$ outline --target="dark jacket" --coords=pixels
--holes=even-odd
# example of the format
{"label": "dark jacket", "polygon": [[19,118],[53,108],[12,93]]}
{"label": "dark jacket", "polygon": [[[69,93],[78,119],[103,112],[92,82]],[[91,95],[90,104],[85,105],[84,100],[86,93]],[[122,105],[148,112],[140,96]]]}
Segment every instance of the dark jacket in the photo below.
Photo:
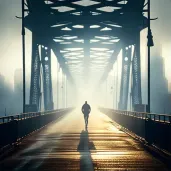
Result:
{"label": "dark jacket", "polygon": [[84,104],[82,107],[82,113],[85,114],[89,114],[91,110],[91,108],[89,104]]}

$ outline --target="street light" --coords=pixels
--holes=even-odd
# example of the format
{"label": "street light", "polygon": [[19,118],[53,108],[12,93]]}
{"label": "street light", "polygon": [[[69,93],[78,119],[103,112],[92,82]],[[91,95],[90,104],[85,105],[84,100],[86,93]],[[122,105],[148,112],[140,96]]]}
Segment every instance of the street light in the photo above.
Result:
{"label": "street light", "polygon": [[150,0],[148,0],[148,37],[147,35],[148,41],[147,45],[148,47],[148,101],[147,112],[150,113],[150,98],[151,100],[150,95],[150,47],[153,46],[154,46],[153,38],[150,26]]}
{"label": "street light", "polygon": [[25,113],[25,29],[24,24],[25,26],[24,19],[25,5],[24,0],[21,0],[22,6],[22,42],[23,56],[23,113]]}

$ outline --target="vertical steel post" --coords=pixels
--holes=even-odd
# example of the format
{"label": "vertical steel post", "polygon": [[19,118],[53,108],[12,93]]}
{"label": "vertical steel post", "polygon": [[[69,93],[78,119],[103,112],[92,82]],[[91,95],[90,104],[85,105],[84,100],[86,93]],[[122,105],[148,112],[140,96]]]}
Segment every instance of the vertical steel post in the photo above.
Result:
{"label": "vertical steel post", "polygon": [[43,71],[43,82],[44,98],[44,104],[45,110],[53,110],[54,106],[53,101],[52,82],[51,69],[51,49],[48,47],[46,47],[42,46],[41,49],[41,56]]}
{"label": "vertical steel post", "polygon": [[24,17],[25,7],[24,0],[21,0],[22,6],[22,43],[23,57],[23,113],[25,113],[25,28],[24,25],[25,27]]}
{"label": "vertical steel post", "polygon": [[62,88],[61,86],[62,90],[62,108],[64,108],[64,75],[62,70]]}
{"label": "vertical steel post", "polygon": [[108,77],[106,80],[106,92],[105,105],[107,109],[107,86],[108,80],[107,82]]}
{"label": "vertical steel post", "polygon": [[131,79],[130,77],[131,80],[130,85],[131,83],[131,87],[130,98],[130,111],[132,111],[133,107],[133,102],[132,98],[133,94],[133,60],[134,56],[132,57],[131,58]]}
{"label": "vertical steel post", "polygon": [[65,77],[66,79],[66,92],[65,90],[66,98],[66,106],[65,106],[67,109],[67,99],[68,101],[67,96],[67,76]]}
{"label": "vertical steel post", "polygon": [[[150,95],[150,45],[148,41],[148,105],[147,112],[150,113],[150,98],[151,100]],[[150,28],[150,0],[148,0],[148,40],[149,42]]]}
{"label": "vertical steel post", "polygon": [[131,55],[132,49],[133,48],[124,46],[122,50],[122,70],[121,81],[120,92],[119,109],[122,110],[127,110],[128,104],[128,97],[129,89],[130,75],[130,71],[131,59]]}
{"label": "vertical steel post", "polygon": [[5,110],[5,116],[7,116],[6,111],[6,107]]}
{"label": "vertical steel post", "polygon": [[57,60],[57,109],[59,109],[59,76],[60,66]]}
{"label": "vertical steel post", "polygon": [[132,62],[132,90],[131,88],[132,94],[132,107],[134,111],[136,106],[137,105],[141,105],[142,103],[141,86],[141,62],[140,57],[141,59],[140,52],[140,34],[139,30],[135,30],[135,42],[134,47],[133,58],[131,64]]}
{"label": "vertical steel post", "polygon": [[[116,88],[115,83],[116,85],[116,77],[115,72],[115,68],[113,66],[113,73],[114,71],[113,80],[113,109],[115,108],[115,104],[114,101],[115,103],[114,99]],[[115,91],[114,92],[114,90],[115,90]]]}
{"label": "vertical steel post", "polygon": [[65,109],[65,74],[63,73],[64,74],[63,77],[63,105]]}
{"label": "vertical steel post", "polygon": [[118,108],[118,97],[117,99],[118,93],[117,95],[118,89],[118,57],[117,55],[117,59],[116,63],[117,61],[116,66],[116,111]]}
{"label": "vertical steel post", "polygon": [[40,106],[41,85],[40,83],[41,77],[40,73],[41,69],[41,62],[39,50],[38,40],[36,36],[36,34],[33,30],[32,37],[32,53],[31,70],[31,76],[30,93],[30,105],[32,105],[36,106],[35,112],[36,112],[40,109],[39,104]]}
{"label": "vertical steel post", "polygon": [[66,99],[65,92],[66,87],[65,82],[65,73],[63,76],[63,105],[65,109],[65,104],[66,106],[65,101],[65,97]]}

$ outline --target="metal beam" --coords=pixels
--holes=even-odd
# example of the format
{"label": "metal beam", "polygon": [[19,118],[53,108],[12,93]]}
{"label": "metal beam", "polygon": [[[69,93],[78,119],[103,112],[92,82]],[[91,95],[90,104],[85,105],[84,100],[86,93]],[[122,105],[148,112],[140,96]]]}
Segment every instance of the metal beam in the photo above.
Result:
{"label": "metal beam", "polygon": [[47,110],[53,110],[54,106],[53,101],[52,82],[51,75],[51,49],[48,47],[46,47],[42,46],[41,49],[41,58],[43,70],[43,86],[44,94],[43,92],[44,96],[44,109]]}
{"label": "metal beam", "polygon": [[130,47],[126,47],[124,46],[122,50],[122,69],[120,90],[120,94],[119,109],[122,110],[127,110],[128,99],[129,87],[130,72],[131,58],[132,48]]}
{"label": "metal beam", "polygon": [[74,83],[74,82],[68,67],[67,65],[67,61],[65,59],[61,54],[60,51],[56,45],[56,44],[53,40],[50,45],[52,49],[58,60],[59,64],[62,69],[62,70],[66,76],[67,76],[69,81],[72,83]]}
{"label": "metal beam", "polygon": [[141,86],[141,71],[140,54],[140,34],[137,30],[136,39],[136,44],[135,44],[133,57],[132,68],[133,83],[132,92],[132,101],[133,109],[136,104],[142,104]]}
{"label": "metal beam", "polygon": [[120,40],[115,46],[113,49],[114,49],[114,51],[110,58],[107,66],[105,67],[104,72],[101,79],[100,78],[100,83],[101,83],[107,78],[108,74],[112,69],[113,68],[113,64],[116,62],[117,58],[117,57],[119,54],[121,50],[122,46],[122,42]]}
{"label": "metal beam", "polygon": [[41,95],[40,78],[40,58],[38,45],[36,36],[33,32],[32,37],[32,56],[31,73],[31,78],[30,95],[30,99],[29,104],[32,105],[36,105],[37,111],[39,110],[40,99]]}

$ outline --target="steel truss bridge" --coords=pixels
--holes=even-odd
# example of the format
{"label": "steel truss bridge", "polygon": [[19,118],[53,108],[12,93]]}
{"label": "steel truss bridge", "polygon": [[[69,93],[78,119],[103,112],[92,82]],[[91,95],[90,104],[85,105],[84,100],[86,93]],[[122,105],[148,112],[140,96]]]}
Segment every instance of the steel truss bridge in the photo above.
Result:
{"label": "steel truss bridge", "polygon": [[[15,170],[19,171],[36,170],[46,171],[48,170],[55,171],[89,171],[108,170],[112,171],[116,170],[161,171],[168,171],[171,166],[171,115],[163,114],[154,114],[140,111],[136,111],[138,106],[142,107],[141,87],[140,38],[140,31],[148,27],[148,58],[150,55],[149,47],[153,45],[152,36],[150,28],[150,1],[140,0],[22,0],[22,16],[23,58],[24,60],[24,42],[25,28],[29,29],[32,33],[32,55],[30,101],[27,106],[30,112],[0,118],[0,171],[7,171]],[[119,102],[117,110],[104,108],[101,107],[96,110],[91,110],[88,128],[84,124],[84,119],[80,110],[78,111],[73,108],[54,109],[51,69],[51,64],[52,50],[57,59],[56,67],[58,64],[63,74],[72,88],[72,92],[76,93],[78,87],[88,87],[90,83],[94,85],[95,89],[106,80],[118,59],[118,55],[121,54],[122,60],[122,67]],[[127,111],[128,99],[128,93],[131,84],[132,104],[134,111]],[[41,89],[43,86],[44,111],[40,111],[41,101]],[[132,74],[132,80],[129,79]]]}
{"label": "steel truss bridge", "polygon": [[118,59],[118,54],[122,52],[122,69],[120,93],[119,105],[119,109],[126,110],[127,108],[130,79],[130,74],[132,74],[132,86],[131,90],[133,107],[138,104],[142,105],[141,88],[141,74],[140,51],[140,32],[148,26],[148,18],[144,16],[148,13],[146,0],[64,0],[25,0],[25,20],[24,18],[25,27],[32,32],[32,59],[30,97],[30,105],[36,105],[38,111],[40,106],[41,88],[40,81],[41,77],[40,72],[42,66],[43,70],[44,105],[45,110],[53,110],[53,104],[52,82],[51,73],[51,50],[53,51],[61,68],[63,73],[73,85],[81,84],[85,85],[92,81],[96,82],[96,84],[100,84],[105,81],[114,64]]}

